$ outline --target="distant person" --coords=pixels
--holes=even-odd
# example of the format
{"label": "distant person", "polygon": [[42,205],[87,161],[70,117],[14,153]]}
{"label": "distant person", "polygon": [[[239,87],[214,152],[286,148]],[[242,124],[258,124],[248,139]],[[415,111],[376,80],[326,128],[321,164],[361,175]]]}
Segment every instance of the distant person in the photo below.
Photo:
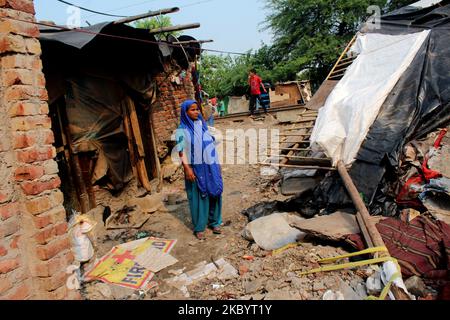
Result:
{"label": "distant person", "polygon": [[177,150],[182,161],[185,174],[185,184],[195,235],[199,240],[205,239],[205,230],[207,226],[211,229],[214,234],[221,234],[223,181],[217,152],[214,145],[214,139],[208,130],[206,123],[203,119],[196,101],[192,100],[186,100],[181,107],[181,114],[180,125],[176,133],[177,139]]}
{"label": "distant person", "polygon": [[264,112],[267,113],[267,107],[261,100],[261,87],[266,94],[267,92],[262,82],[262,79],[256,74],[256,70],[252,68],[249,72],[248,83],[250,87],[250,97],[249,110],[251,114],[251,116],[253,116],[256,108],[256,101],[258,100],[260,105],[264,107]]}
{"label": "distant person", "polygon": [[217,109],[219,117],[223,117],[225,114],[225,104],[223,100],[222,100],[218,103],[218,107]]}

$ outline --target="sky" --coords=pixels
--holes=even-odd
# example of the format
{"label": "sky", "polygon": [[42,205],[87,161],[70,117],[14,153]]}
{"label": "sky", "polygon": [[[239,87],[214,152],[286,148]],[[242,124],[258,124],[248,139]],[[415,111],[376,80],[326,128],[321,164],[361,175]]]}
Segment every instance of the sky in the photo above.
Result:
{"label": "sky", "polygon": [[[214,39],[214,43],[204,43],[202,48],[235,52],[245,52],[258,49],[262,42],[270,45],[272,36],[269,30],[264,25],[267,12],[264,0],[138,0],[65,0],[69,2],[93,10],[111,14],[128,16],[135,15],[164,8],[179,7],[181,11],[170,14],[173,25],[195,23],[201,23],[200,28],[187,30],[183,32],[200,40]],[[54,0],[34,0],[37,20],[53,21],[59,25],[67,25],[71,14],[69,6]],[[90,24],[119,19],[95,14],[89,12],[81,11],[81,26],[86,26],[86,19]]]}

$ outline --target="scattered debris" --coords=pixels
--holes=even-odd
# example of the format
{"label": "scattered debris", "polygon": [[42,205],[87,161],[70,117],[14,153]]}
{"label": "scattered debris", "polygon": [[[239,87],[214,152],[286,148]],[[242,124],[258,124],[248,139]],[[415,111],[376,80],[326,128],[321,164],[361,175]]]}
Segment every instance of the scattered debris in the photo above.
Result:
{"label": "scattered debris", "polygon": [[250,233],[255,242],[264,250],[273,250],[278,249],[288,244],[293,243],[300,239],[305,235],[301,232],[289,226],[286,217],[287,213],[274,213],[274,214],[257,219],[249,223],[246,227],[247,231],[246,234]]}
{"label": "scattered debris", "polygon": [[147,287],[154,274],[152,271],[141,265],[136,261],[140,261],[148,266],[153,268],[158,271],[165,266],[171,265],[166,261],[161,265],[154,266],[161,261],[149,261],[149,258],[156,257],[151,249],[155,249],[163,253],[168,254],[175,244],[177,240],[169,240],[154,238],[145,238],[123,244],[115,247],[107,254],[94,264],[92,269],[86,272],[85,277],[86,281],[95,280],[100,280],[104,282],[138,290]]}
{"label": "scattered debris", "polygon": [[74,255],[75,260],[79,262],[87,262],[92,258],[94,254],[94,249],[90,237],[92,237],[91,232],[94,228],[96,224],[95,222],[91,221],[91,219],[84,215],[74,214],[69,222],[69,231],[70,237],[72,244],[72,251]]}

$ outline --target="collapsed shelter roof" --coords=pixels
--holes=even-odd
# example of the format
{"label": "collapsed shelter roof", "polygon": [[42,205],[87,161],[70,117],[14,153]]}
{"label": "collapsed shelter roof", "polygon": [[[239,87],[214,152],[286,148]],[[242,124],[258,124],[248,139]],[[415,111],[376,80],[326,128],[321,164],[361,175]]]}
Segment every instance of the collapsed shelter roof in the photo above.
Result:
{"label": "collapsed shelter roof", "polygon": [[[108,22],[73,30],[49,26],[41,27],[40,41],[42,46],[42,57],[50,106],[57,101],[57,106],[65,106],[63,112],[67,113],[67,123],[71,138],[74,153],[97,152],[98,158],[92,176],[93,183],[107,176],[113,190],[120,190],[131,177],[130,157],[127,153],[127,139],[123,126],[123,115],[131,100],[148,107],[153,101],[155,90],[154,76],[164,70],[163,64],[166,57],[171,58],[179,65],[185,68],[189,67],[189,60],[195,58],[184,53],[184,48],[170,46],[158,41],[147,30],[134,28],[121,23]],[[141,111],[143,115],[143,122],[149,121],[148,109]]]}
{"label": "collapsed shelter roof", "polygon": [[[352,164],[350,174],[358,189],[368,201],[372,202],[379,185],[388,168],[398,167],[400,153],[405,143],[421,137],[450,123],[450,31],[450,5],[447,0],[427,7],[413,6],[406,7],[381,17],[379,28],[370,28],[369,24],[359,32],[356,46],[360,45],[358,56],[329,96],[320,112],[311,140],[319,144],[335,162],[345,160],[346,164]],[[338,177],[323,180],[321,188],[325,202],[338,205],[351,203]],[[383,80],[378,78],[385,73]]]}

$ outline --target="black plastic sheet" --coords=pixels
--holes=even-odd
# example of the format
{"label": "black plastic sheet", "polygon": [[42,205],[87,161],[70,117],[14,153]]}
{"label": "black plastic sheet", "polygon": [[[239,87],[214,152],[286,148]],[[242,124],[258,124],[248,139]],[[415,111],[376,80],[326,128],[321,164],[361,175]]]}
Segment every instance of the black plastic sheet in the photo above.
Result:
{"label": "black plastic sheet", "polygon": [[[367,32],[397,35],[421,31],[425,29],[430,29],[430,35],[418,52],[412,63],[402,76],[383,104],[377,117],[370,129],[349,172],[357,188],[367,204],[373,204],[376,197],[381,199],[377,192],[383,184],[390,181],[382,181],[387,170],[396,170],[403,147],[407,142],[421,137],[441,127],[445,127],[450,121],[450,4],[440,6],[436,6],[419,10],[410,7],[384,16],[381,20],[381,29]],[[335,173],[324,179],[321,184],[315,191],[316,196],[320,198],[329,206],[348,206],[351,202],[340,180],[339,174]],[[388,206],[388,210],[395,210],[395,206]],[[384,212],[385,215],[392,215],[392,212]]]}

